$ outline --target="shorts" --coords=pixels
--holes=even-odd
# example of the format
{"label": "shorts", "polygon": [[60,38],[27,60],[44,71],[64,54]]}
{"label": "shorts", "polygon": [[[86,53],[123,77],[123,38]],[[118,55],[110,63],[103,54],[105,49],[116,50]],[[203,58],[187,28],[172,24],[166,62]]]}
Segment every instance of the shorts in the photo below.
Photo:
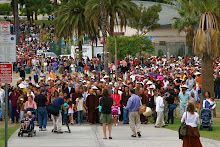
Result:
{"label": "shorts", "polygon": [[100,117],[100,122],[103,123],[109,123],[107,124],[113,123],[113,121],[112,114],[104,114],[102,113]]}
{"label": "shorts", "polygon": [[73,116],[74,113],[68,113],[68,116]]}

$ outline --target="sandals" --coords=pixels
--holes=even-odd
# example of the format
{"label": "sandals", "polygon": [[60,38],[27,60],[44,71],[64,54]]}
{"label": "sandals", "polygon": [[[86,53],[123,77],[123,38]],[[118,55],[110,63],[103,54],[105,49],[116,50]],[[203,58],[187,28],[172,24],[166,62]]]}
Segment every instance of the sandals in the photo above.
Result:
{"label": "sandals", "polygon": [[131,135],[131,137],[136,137],[136,135]]}
{"label": "sandals", "polygon": [[109,139],[112,139],[112,137],[109,137]]}

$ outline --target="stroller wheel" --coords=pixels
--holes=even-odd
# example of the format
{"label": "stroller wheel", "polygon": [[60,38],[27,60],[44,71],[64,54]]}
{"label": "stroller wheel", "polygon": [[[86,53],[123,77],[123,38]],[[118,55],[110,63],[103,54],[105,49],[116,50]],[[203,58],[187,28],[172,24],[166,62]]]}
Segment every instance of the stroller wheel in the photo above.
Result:
{"label": "stroller wheel", "polygon": [[209,131],[212,131],[213,130],[212,127],[209,127]]}
{"label": "stroller wheel", "polygon": [[18,137],[20,137],[21,133],[19,131],[18,133]]}
{"label": "stroller wheel", "polygon": [[31,132],[30,135],[30,137],[33,137],[33,132]]}
{"label": "stroller wheel", "polygon": [[23,133],[21,133],[20,136],[23,137]]}
{"label": "stroller wheel", "polygon": [[36,137],[36,130],[34,130],[34,134]]}

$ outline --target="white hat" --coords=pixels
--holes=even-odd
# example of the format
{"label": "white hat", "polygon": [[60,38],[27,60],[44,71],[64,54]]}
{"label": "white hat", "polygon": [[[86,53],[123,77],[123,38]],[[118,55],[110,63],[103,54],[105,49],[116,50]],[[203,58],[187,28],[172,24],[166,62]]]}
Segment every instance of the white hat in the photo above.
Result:
{"label": "white hat", "polygon": [[24,84],[22,83],[17,86],[22,89],[22,88],[26,88]]}
{"label": "white hat", "polygon": [[29,78],[24,79],[27,80],[29,80]]}
{"label": "white hat", "polygon": [[145,84],[149,85],[154,84],[150,81],[149,81]]}
{"label": "white hat", "polygon": [[186,85],[182,85],[181,88],[187,88],[188,90],[188,86]]}
{"label": "white hat", "polygon": [[119,77],[118,80],[122,81],[121,77],[120,79]]}
{"label": "white hat", "polygon": [[109,76],[105,75],[104,78],[105,80],[105,78],[109,78]]}
{"label": "white hat", "polygon": [[86,80],[81,81],[84,83],[86,83]]}
{"label": "white hat", "polygon": [[44,80],[43,78],[39,78],[39,81]]}
{"label": "white hat", "polygon": [[48,81],[51,80],[50,76],[49,78],[48,76]]}
{"label": "white hat", "polygon": [[37,83],[36,86],[38,89],[40,87]]}
{"label": "white hat", "polygon": [[103,79],[101,79],[100,82],[107,82]]}
{"label": "white hat", "polygon": [[18,80],[22,80],[21,76]]}
{"label": "white hat", "polygon": [[149,89],[154,89],[154,87],[155,86],[151,85],[150,84]]}
{"label": "white hat", "polygon": [[94,86],[90,89],[94,89],[97,90],[99,89],[95,86]]}
{"label": "white hat", "polygon": [[110,81],[109,85],[113,85],[112,81],[111,83]]}
{"label": "white hat", "polygon": [[196,72],[195,75],[201,75],[201,73],[200,72]]}

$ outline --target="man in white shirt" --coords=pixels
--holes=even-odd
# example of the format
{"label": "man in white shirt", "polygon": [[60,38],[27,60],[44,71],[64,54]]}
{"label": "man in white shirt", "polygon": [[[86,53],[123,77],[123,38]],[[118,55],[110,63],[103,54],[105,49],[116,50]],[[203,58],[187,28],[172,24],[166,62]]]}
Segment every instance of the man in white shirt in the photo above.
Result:
{"label": "man in white shirt", "polygon": [[163,81],[164,85],[164,89],[166,89],[168,84],[169,84],[169,80],[168,82],[167,77],[165,77]]}
{"label": "man in white shirt", "polygon": [[155,128],[160,128],[159,126],[161,123],[162,127],[165,127],[164,118],[164,104],[163,99],[164,93],[162,90],[160,93],[160,97],[159,95],[156,99],[156,106],[157,118],[155,126]]}
{"label": "man in white shirt", "polygon": [[3,106],[5,94],[4,88],[3,90],[2,87],[3,86],[5,85],[1,84],[0,84],[0,121],[4,120],[3,119]]}

